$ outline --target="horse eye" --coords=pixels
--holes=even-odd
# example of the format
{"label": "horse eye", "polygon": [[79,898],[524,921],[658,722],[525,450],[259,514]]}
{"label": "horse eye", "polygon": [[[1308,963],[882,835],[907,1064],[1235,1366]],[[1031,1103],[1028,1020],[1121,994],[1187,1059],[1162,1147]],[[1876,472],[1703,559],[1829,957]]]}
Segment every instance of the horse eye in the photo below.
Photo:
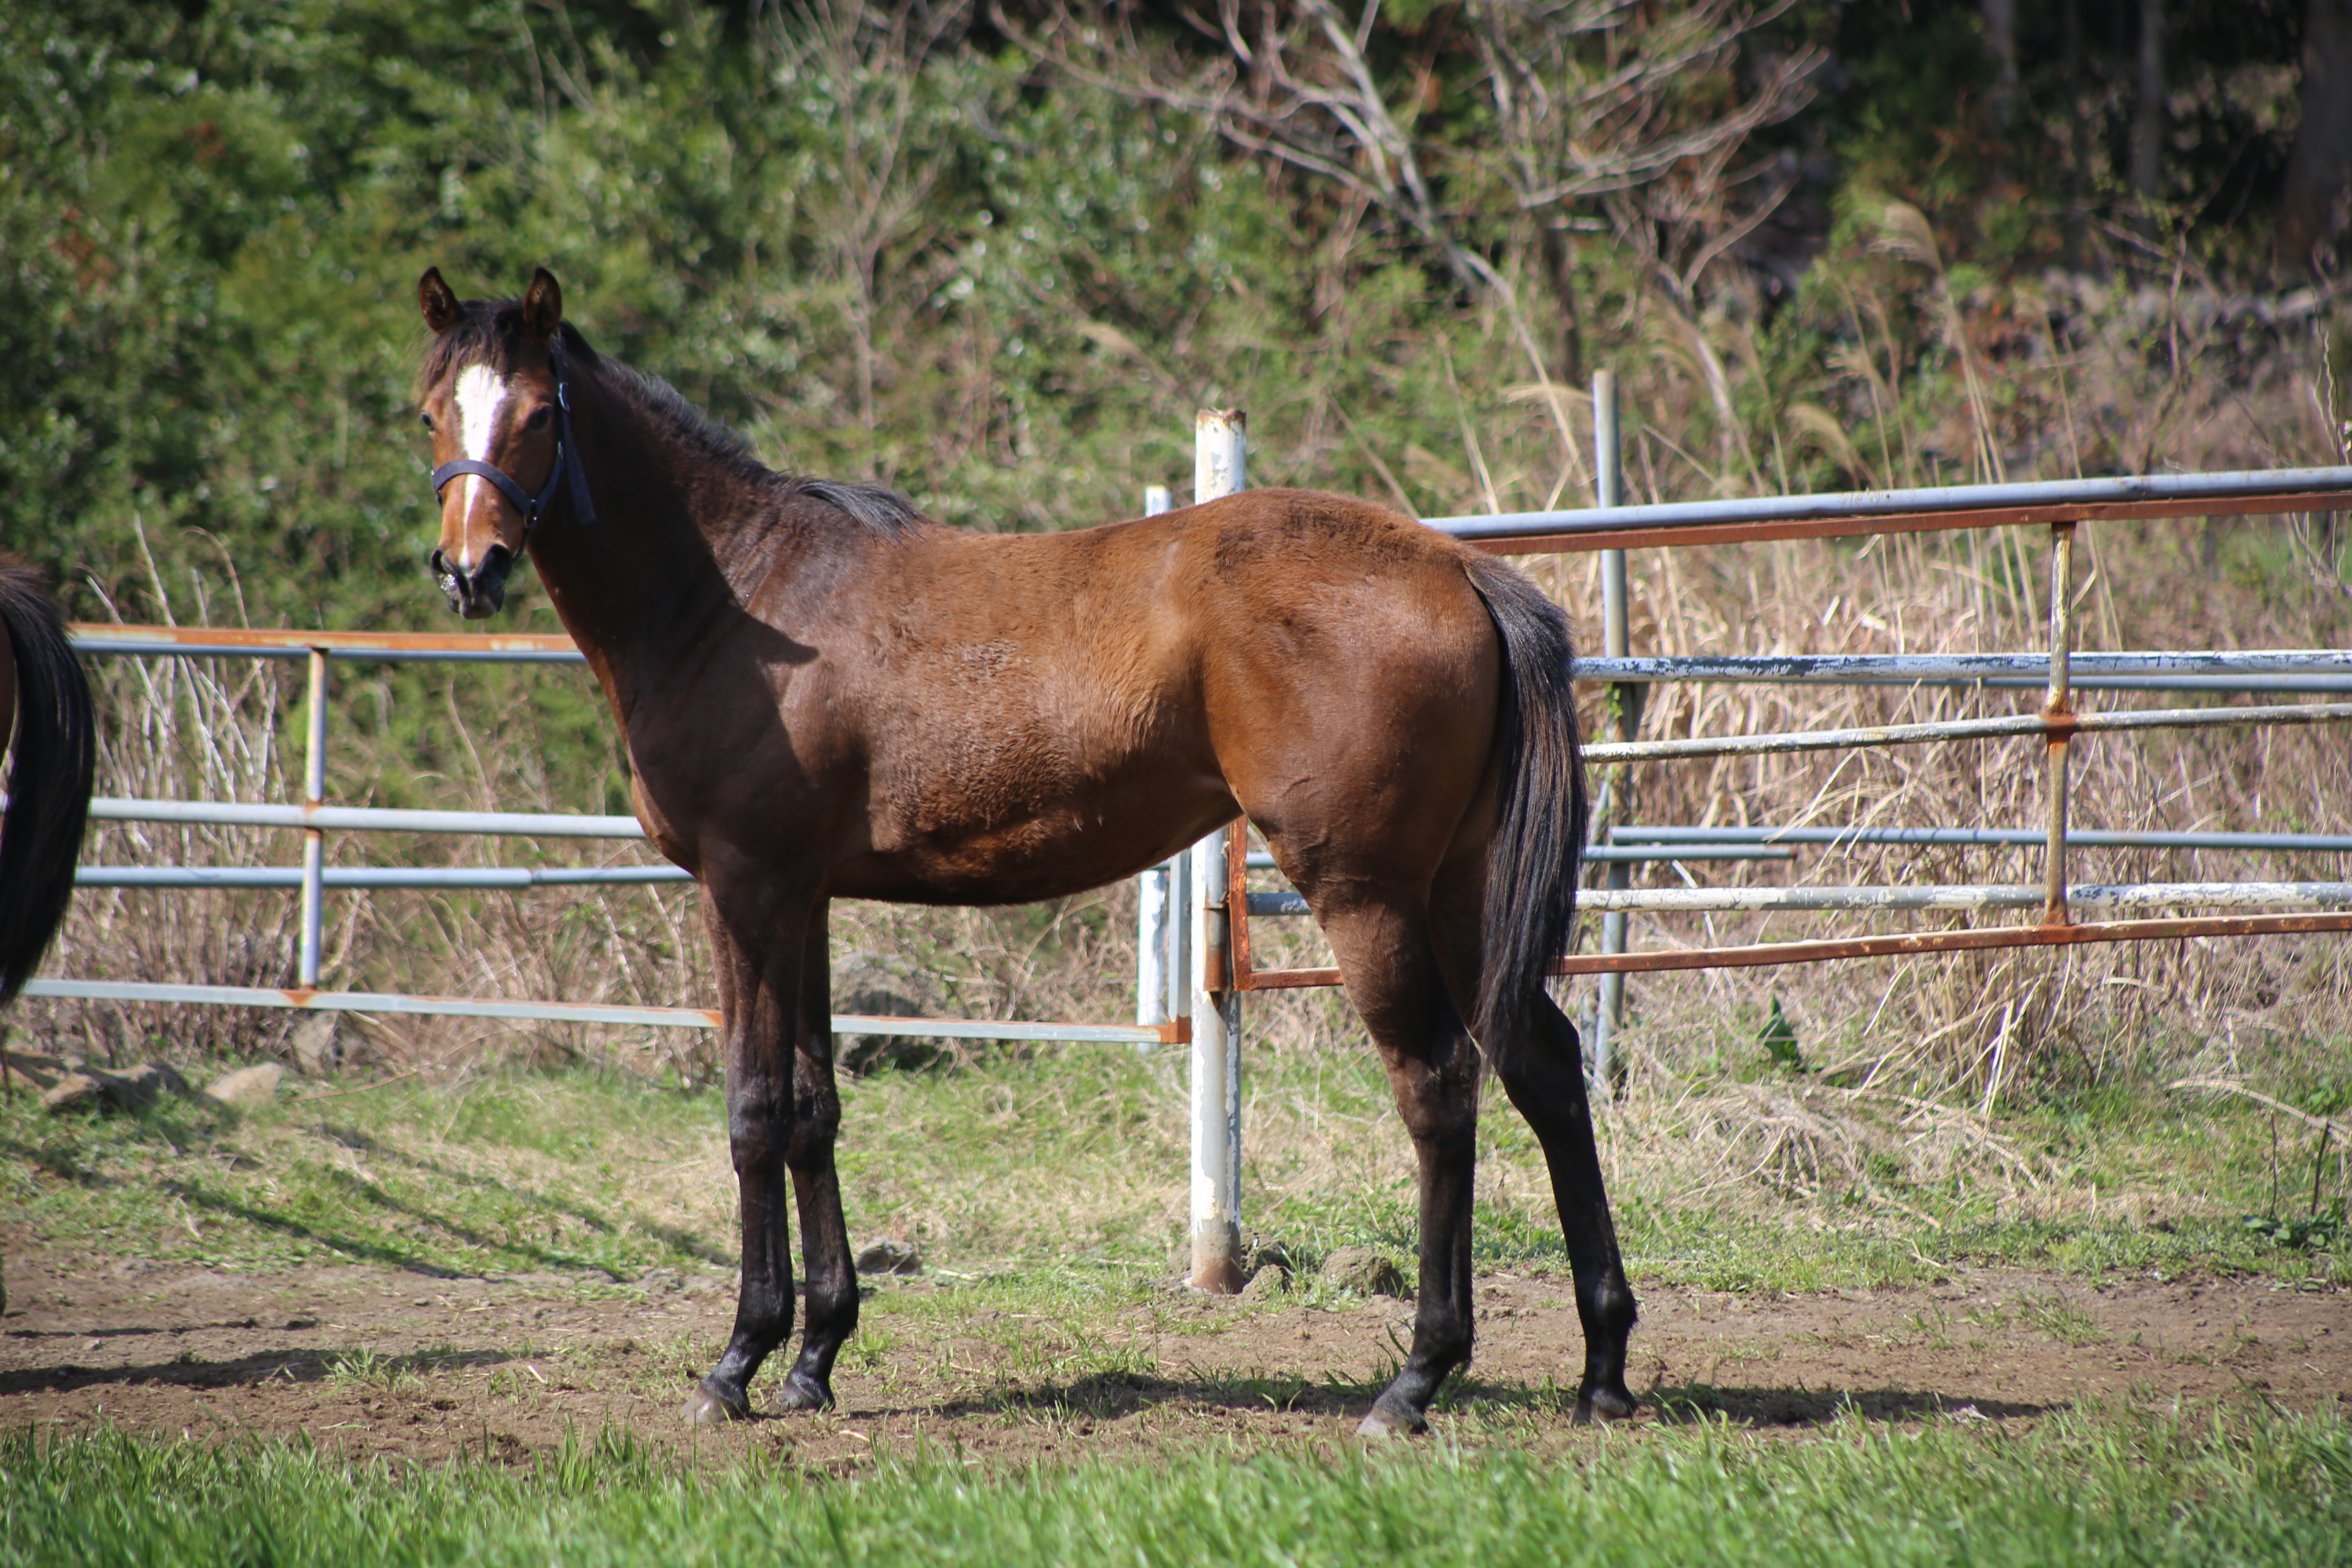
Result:
{"label": "horse eye", "polygon": [[429,432],[435,429],[435,421],[429,413],[420,414],[420,420],[424,428]]}
{"label": "horse eye", "polygon": [[551,408],[542,405],[533,412],[527,422],[527,428],[533,431],[544,429],[548,425],[551,416]]}

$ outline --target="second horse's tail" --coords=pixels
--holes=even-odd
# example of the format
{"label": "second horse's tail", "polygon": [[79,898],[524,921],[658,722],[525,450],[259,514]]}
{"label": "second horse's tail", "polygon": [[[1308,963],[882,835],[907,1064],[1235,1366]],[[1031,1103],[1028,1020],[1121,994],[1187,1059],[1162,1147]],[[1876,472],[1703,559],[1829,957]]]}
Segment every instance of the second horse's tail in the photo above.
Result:
{"label": "second horse's tail", "polygon": [[[5,816],[0,818],[0,1007],[12,1001],[28,981],[61,921],[69,900],[95,774],[95,724],[89,684],[65,635],[64,624],[35,569],[15,557],[0,554],[0,616],[13,650],[16,671],[15,728]],[[0,743],[7,741],[6,726],[0,723]]]}
{"label": "second horse's tail", "polygon": [[1578,859],[1586,832],[1587,805],[1570,675],[1572,652],[1566,618],[1523,574],[1493,557],[1481,554],[1469,564],[1469,574],[1498,631],[1504,650],[1502,798],[1491,847],[1482,924],[1485,959],[1473,1030],[1489,1050],[1519,1035],[1524,1018],[1565,947],[1574,916]]}

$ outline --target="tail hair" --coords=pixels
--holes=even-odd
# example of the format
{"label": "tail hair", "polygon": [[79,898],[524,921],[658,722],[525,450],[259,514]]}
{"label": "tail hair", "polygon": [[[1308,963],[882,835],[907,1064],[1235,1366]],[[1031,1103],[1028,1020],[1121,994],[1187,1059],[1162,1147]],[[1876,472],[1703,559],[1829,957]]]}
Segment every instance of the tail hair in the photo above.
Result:
{"label": "tail hair", "polygon": [[66,637],[63,621],[34,567],[0,552],[0,620],[12,645],[16,666],[16,708],[5,818],[0,820],[0,1007],[11,1003],[28,982],[62,921],[71,893],[95,773],[95,724],[89,684]]}
{"label": "tail hair", "polygon": [[1491,1049],[1518,1034],[1557,960],[1563,954],[1574,918],[1579,858],[1586,832],[1588,807],[1571,681],[1572,649],[1566,616],[1519,572],[1492,556],[1480,554],[1467,569],[1504,645],[1501,778],[1496,828],[1491,842],[1482,926],[1485,960],[1472,1030]]}

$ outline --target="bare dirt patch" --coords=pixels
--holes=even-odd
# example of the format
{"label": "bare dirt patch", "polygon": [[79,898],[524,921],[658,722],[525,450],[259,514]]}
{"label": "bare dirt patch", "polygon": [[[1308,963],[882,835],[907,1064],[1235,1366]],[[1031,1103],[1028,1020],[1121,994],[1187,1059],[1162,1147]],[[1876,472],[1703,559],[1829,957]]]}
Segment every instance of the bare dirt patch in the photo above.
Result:
{"label": "bare dirt patch", "polygon": [[[1410,1305],[1385,1297],[1333,1310],[1167,1295],[1081,1321],[1003,1309],[976,1289],[921,1279],[881,1283],[836,1379],[840,1409],[716,1430],[687,1428],[674,1412],[732,1320],[732,1287],[715,1279],[657,1278],[648,1289],[585,1289],[567,1279],[446,1279],[362,1265],[251,1276],[161,1269],[52,1255],[9,1258],[10,1309],[0,1334],[0,1425],[69,1431],[100,1423],[178,1436],[302,1437],[358,1456],[521,1459],[617,1423],[648,1444],[719,1461],[761,1450],[836,1468],[924,1446],[984,1461],[1155,1447],[1172,1438],[1223,1438],[1246,1448],[1346,1436],[1410,1334]],[[2242,1280],[2084,1280],[1990,1271],[1930,1288],[1778,1298],[1654,1290],[1644,1301],[1632,1381],[1646,1394],[1645,1423],[1720,1417],[1740,1426],[1802,1431],[1849,1412],[1873,1421],[2030,1421],[2074,1406],[2256,1397],[2305,1411],[2352,1403],[2352,1296]],[[1563,1436],[1581,1344],[1566,1280],[1505,1275],[1481,1279],[1479,1360],[1446,1403],[1438,1425],[1461,1439],[1545,1442]]]}

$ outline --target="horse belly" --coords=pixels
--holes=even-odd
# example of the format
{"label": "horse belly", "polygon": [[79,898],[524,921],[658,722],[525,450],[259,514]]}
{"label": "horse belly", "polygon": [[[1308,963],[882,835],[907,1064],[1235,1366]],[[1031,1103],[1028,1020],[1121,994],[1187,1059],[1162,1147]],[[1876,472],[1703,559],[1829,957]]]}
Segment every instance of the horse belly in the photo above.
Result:
{"label": "horse belly", "polygon": [[1206,746],[1164,736],[1155,744],[1087,743],[1086,727],[971,725],[924,762],[877,778],[874,850],[834,879],[842,894],[927,902],[1008,903],[1060,896],[1103,885],[1152,865],[1236,814],[1237,808]]}

